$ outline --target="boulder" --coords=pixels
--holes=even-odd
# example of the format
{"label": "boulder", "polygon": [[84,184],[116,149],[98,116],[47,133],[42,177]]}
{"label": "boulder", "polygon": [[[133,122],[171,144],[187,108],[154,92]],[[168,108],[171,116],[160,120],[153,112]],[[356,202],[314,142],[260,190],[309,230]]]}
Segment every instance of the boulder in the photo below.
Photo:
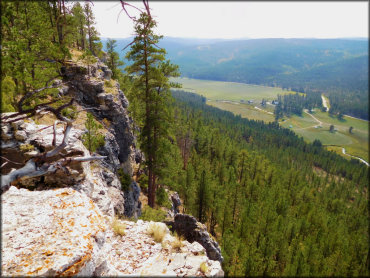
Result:
{"label": "boulder", "polygon": [[134,180],[130,185],[130,186],[129,190],[124,192],[124,215],[127,217],[132,218],[130,217],[138,218],[141,214],[141,202],[139,199],[141,190],[140,189],[140,188]]}
{"label": "boulder", "polygon": [[172,193],[170,197],[172,202],[172,210],[174,213],[175,216],[178,212],[179,214],[179,206],[181,205],[181,201],[179,196],[177,192],[173,192],[175,193]]}
{"label": "boulder", "polygon": [[176,231],[180,235],[184,236],[185,239],[191,243],[195,241],[201,244],[205,248],[207,255],[209,259],[218,261],[222,263],[223,259],[220,248],[217,242],[211,238],[209,234],[205,225],[197,221],[195,217],[189,215],[177,213],[174,218],[174,221],[165,223],[172,226],[172,230]]}

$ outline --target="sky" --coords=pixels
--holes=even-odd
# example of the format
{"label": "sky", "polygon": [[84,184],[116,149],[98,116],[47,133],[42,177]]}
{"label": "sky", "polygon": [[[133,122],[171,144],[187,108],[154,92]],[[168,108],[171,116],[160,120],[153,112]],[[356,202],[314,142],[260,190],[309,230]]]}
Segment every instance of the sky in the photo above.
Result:
{"label": "sky", "polygon": [[[369,5],[367,1],[329,2],[278,2],[222,1],[215,2],[187,1],[149,1],[151,12],[157,22],[156,34],[172,37],[197,38],[222,38],[227,39],[250,38],[323,38],[368,37],[369,29]],[[93,1],[93,10],[97,23],[96,27],[101,37],[118,38],[125,38],[133,35],[133,24],[123,11],[120,15],[121,7],[120,1]],[[144,7],[141,1],[136,2],[128,1],[127,2],[140,8]],[[137,14],[135,9],[128,7],[128,11],[133,15]]]}

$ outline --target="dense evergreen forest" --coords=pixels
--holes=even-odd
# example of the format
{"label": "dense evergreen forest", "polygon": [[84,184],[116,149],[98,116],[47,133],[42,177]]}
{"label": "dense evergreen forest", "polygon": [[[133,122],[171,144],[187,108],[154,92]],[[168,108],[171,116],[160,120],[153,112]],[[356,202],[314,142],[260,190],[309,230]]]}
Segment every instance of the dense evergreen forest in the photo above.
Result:
{"label": "dense evergreen forest", "polygon": [[368,274],[368,216],[367,205],[368,183],[368,168],[354,160],[348,161],[334,153],[324,150],[318,140],[309,145],[292,132],[273,123],[269,124],[247,120],[205,104],[205,99],[200,96],[176,90],[173,94],[175,98],[176,137],[182,160],[182,169],[173,177],[178,179],[170,185],[183,196],[186,213],[191,213],[207,225],[211,233],[221,244],[225,258],[224,267],[227,274],[233,276],[248,275],[309,276],[352,276]]}
{"label": "dense evergreen forest", "polygon": [[[135,22],[135,37],[126,57],[129,61],[124,70],[117,51],[121,49],[118,42],[111,39],[104,41],[107,53],[103,53],[89,2],[64,6],[64,1],[1,1],[2,39],[1,112],[26,111],[30,117],[36,107],[72,107],[69,97],[58,95],[49,84],[54,80],[63,76],[62,68],[68,64],[74,49],[83,52],[81,59],[89,64],[104,58],[130,102],[129,110],[133,120],[139,146],[147,159],[143,164],[144,172],[138,181],[142,190],[151,196],[151,206],[157,209],[165,203],[165,188],[176,190],[182,198],[185,212],[193,215],[207,226],[211,234],[221,245],[224,258],[223,267],[228,276],[369,276],[368,193],[369,169],[357,160],[347,160],[333,152],[324,149],[317,139],[311,144],[276,123],[248,120],[205,104],[205,97],[176,90],[171,93],[170,89],[179,86],[170,82],[170,77],[179,75],[178,67],[166,60],[166,50],[155,45],[162,38],[152,32],[156,25],[147,8]],[[339,89],[334,86],[329,96],[332,106],[347,113],[364,110],[363,82],[361,73],[358,91]],[[304,83],[298,83],[293,86],[302,86],[306,94],[292,95],[281,100],[282,113],[300,113],[302,109],[321,104],[320,93],[307,92]],[[255,75],[274,72],[274,66],[267,64],[268,58],[259,61],[260,69]],[[205,62],[198,57],[191,60],[192,64],[180,69],[186,72]],[[341,92],[353,100],[351,108],[339,103]],[[362,44],[343,42],[337,48],[351,44],[355,53],[362,53]],[[344,54],[340,48],[333,56]],[[245,79],[233,81],[253,82]],[[354,54],[349,52],[349,62]],[[213,71],[208,72],[217,80]],[[21,102],[25,95],[28,102]]]}
{"label": "dense evergreen forest", "polygon": [[281,118],[285,115],[289,117],[293,114],[297,115],[302,116],[303,110],[304,108],[311,112],[315,108],[319,108],[323,109],[321,94],[317,92],[311,92],[305,94],[303,93],[289,94],[281,96],[282,95],[278,95],[277,102],[274,112],[276,121]]}

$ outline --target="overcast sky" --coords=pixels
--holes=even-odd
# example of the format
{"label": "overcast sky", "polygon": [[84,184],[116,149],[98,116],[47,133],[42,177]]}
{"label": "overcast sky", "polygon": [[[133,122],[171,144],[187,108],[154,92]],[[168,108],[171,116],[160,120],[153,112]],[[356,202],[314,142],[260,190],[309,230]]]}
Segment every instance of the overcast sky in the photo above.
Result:
{"label": "overcast sky", "polygon": [[[171,2],[149,1],[152,14],[158,22],[157,33],[165,36],[195,38],[224,38],[228,39],[237,38],[306,38],[368,37],[368,16],[369,5],[367,1],[355,2],[271,2],[232,2],[226,1],[222,2],[207,2],[193,1],[183,2],[175,1]],[[124,12],[121,13],[117,22],[118,15],[121,9],[120,1],[100,1],[94,2],[93,9],[97,23],[97,28],[100,33],[101,37],[120,38],[128,37],[133,35],[133,25]],[[126,1],[139,7],[144,7],[141,1],[133,2]],[[135,15],[135,10],[129,7],[128,11]]]}

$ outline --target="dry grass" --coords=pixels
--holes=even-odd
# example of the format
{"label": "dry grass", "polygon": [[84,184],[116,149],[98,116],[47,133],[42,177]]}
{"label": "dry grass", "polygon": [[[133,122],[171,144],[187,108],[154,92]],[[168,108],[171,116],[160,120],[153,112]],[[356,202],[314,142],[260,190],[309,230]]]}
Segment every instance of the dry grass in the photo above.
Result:
{"label": "dry grass", "polygon": [[206,262],[202,262],[200,265],[200,270],[202,273],[206,273],[208,271],[208,267]]}
{"label": "dry grass", "polygon": [[107,128],[109,128],[111,124],[111,122],[106,118],[105,117],[102,121],[104,127],[105,126]]}
{"label": "dry grass", "polygon": [[76,49],[70,49],[70,50],[72,61],[77,62],[81,56],[82,56],[83,52]]}
{"label": "dry grass", "polygon": [[118,90],[116,86],[117,82],[115,80],[111,79],[112,80],[105,80],[104,83],[104,88],[105,92],[113,95],[118,95]]}
{"label": "dry grass", "polygon": [[55,115],[51,113],[46,113],[48,114],[37,115],[33,118],[36,124],[41,125],[53,125],[54,123],[57,119]]}
{"label": "dry grass", "polygon": [[174,250],[179,250],[184,246],[183,241],[185,239],[181,236],[179,236],[175,231],[174,237],[175,237],[174,241],[171,242],[171,245]]}
{"label": "dry grass", "polygon": [[125,231],[126,225],[119,220],[120,219],[115,218],[112,223],[112,228],[116,235],[117,234],[122,236],[125,235]]}
{"label": "dry grass", "polygon": [[163,240],[166,234],[166,227],[160,223],[150,223],[148,228],[147,231],[148,234],[153,237],[154,241],[157,242],[161,243]]}

